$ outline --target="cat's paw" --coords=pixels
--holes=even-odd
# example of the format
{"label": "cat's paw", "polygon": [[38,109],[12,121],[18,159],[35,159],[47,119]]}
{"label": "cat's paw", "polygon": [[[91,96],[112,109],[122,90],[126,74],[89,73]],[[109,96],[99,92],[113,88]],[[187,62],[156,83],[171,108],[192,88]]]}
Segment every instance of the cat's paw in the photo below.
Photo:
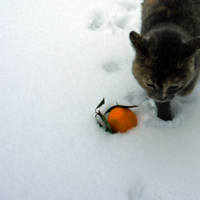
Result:
{"label": "cat's paw", "polygon": [[172,115],[170,106],[170,102],[158,103],[160,102],[155,102],[157,107],[157,117],[165,121],[169,121],[172,120]]}
{"label": "cat's paw", "polygon": [[161,119],[162,120],[167,121],[171,121],[173,119],[172,116],[171,112],[169,113],[163,113],[165,114],[161,113],[158,112],[157,115],[157,117]]}

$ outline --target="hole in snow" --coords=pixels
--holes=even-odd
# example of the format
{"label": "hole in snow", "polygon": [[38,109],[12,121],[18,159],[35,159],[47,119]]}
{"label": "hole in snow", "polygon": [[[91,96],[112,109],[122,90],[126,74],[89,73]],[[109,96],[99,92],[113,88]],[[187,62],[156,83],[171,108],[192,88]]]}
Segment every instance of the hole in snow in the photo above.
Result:
{"label": "hole in snow", "polygon": [[91,28],[95,30],[99,30],[102,29],[108,25],[108,18],[106,13],[101,11],[95,11],[93,20],[91,26]]}
{"label": "hole in snow", "polygon": [[103,68],[108,72],[114,72],[119,70],[120,69],[119,65],[114,62],[110,61],[112,62],[110,62],[103,64]]}

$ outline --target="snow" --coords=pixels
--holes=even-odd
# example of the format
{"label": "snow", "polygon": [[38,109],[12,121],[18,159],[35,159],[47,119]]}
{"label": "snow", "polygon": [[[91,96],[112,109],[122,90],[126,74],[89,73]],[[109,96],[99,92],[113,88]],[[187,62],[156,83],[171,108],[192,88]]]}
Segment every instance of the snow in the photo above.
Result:
{"label": "snow", "polygon": [[[141,0],[129,1],[103,0],[99,1],[77,0],[51,0],[47,2],[43,0],[15,1],[1,1],[0,36],[1,55],[0,60],[0,161],[0,199],[5,200],[44,200],[56,199],[63,200],[158,200],[193,200],[200,199],[200,133],[200,119],[199,115],[200,101],[200,86],[199,81],[192,95],[186,98],[176,97],[172,104],[174,117],[172,122],[164,122],[156,117],[156,109],[153,101],[147,98],[144,91],[139,87],[131,72],[131,65],[134,55],[128,36],[131,30],[140,31]],[[139,108],[133,109],[138,118],[138,126],[124,134],[119,133],[114,135],[108,133],[98,126],[94,117],[96,107],[104,96],[107,102],[100,110],[104,111],[117,103],[127,105],[139,105]]]}

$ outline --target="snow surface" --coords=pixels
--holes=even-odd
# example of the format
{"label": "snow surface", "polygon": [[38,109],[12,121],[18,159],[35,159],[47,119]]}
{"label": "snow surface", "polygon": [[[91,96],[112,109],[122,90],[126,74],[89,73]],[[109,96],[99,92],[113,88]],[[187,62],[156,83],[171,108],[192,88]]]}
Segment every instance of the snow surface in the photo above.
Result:
{"label": "snow surface", "polygon": [[[164,122],[156,117],[156,109],[154,103],[146,97],[144,92],[135,81],[131,71],[131,63],[134,56],[134,52],[130,44],[128,35],[131,30],[140,31],[140,0],[123,1],[111,0],[92,1],[86,0],[48,0],[32,0],[16,1],[1,1],[0,11],[1,15],[0,22],[0,97],[0,199],[5,200],[128,200],[195,200],[200,199],[200,121],[199,113],[200,107],[200,86],[199,81],[193,94],[185,99],[177,97],[173,102],[173,111],[175,118],[170,122]],[[131,105],[139,104],[139,108],[134,110],[138,118],[138,126],[125,134],[120,133],[113,135],[106,132],[96,124],[94,110],[104,96],[107,104],[101,108],[102,112],[114,105],[116,101],[120,104]]]}

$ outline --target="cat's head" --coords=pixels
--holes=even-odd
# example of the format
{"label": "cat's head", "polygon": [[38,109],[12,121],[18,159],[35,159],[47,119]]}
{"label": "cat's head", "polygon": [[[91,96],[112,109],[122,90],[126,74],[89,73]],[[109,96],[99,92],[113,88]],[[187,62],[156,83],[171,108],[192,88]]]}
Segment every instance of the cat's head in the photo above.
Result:
{"label": "cat's head", "polygon": [[134,32],[134,31],[130,33],[130,39],[134,48],[136,52],[135,58],[133,62],[133,73],[135,77],[139,83],[143,88],[147,90],[149,96],[153,99],[158,102],[164,102],[169,101],[174,98],[175,95],[185,88],[194,76],[195,71],[194,58],[194,54],[199,50],[200,46],[200,37],[195,38],[186,42],[183,42],[180,34],[170,31],[162,30],[153,32],[150,37],[146,38],[143,36]]}

